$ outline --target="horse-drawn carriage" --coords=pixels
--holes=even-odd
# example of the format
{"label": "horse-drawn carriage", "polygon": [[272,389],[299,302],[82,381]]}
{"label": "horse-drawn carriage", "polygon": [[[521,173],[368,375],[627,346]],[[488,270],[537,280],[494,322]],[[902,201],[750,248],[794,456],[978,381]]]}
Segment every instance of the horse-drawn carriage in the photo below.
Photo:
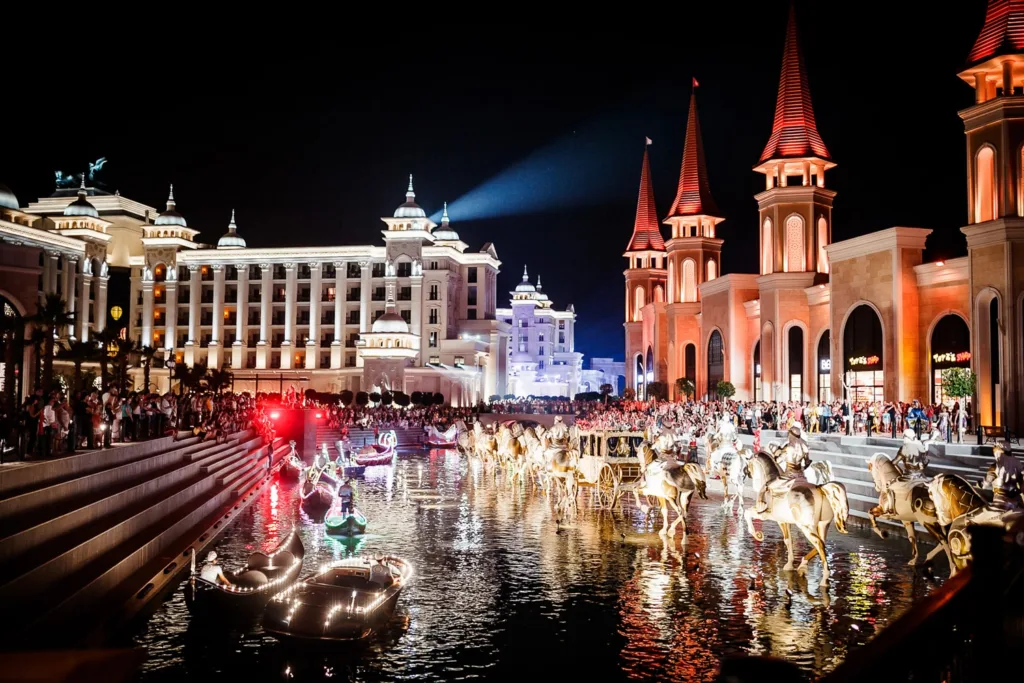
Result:
{"label": "horse-drawn carriage", "polygon": [[633,490],[639,483],[642,477],[641,466],[636,454],[637,446],[646,438],[642,432],[593,430],[595,431],[579,431],[580,447],[580,457],[578,467],[578,485],[594,488],[594,496],[598,506],[604,509],[611,509],[617,504],[623,493]]}

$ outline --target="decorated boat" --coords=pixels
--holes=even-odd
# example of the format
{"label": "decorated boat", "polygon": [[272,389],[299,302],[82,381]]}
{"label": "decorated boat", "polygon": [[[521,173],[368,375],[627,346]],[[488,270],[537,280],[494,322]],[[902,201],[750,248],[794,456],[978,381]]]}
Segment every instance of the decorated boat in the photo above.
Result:
{"label": "decorated boat", "polygon": [[324,522],[327,533],[334,536],[351,537],[365,533],[367,521],[360,511],[354,508],[344,514],[341,510],[340,499],[334,503],[329,512],[325,515]]}
{"label": "decorated boat", "polygon": [[329,510],[334,501],[334,491],[328,483],[320,480],[321,472],[310,468],[303,478],[300,489],[301,504],[309,510]]}
{"label": "decorated boat", "polygon": [[293,481],[297,481],[301,479],[306,466],[304,462],[294,452],[289,454],[285,457],[280,471],[281,477]]}
{"label": "decorated boat", "polygon": [[451,425],[446,431],[442,432],[432,425],[428,425],[425,429],[426,430],[425,445],[430,448],[449,449],[456,447],[458,436],[458,430],[456,425]]}
{"label": "decorated boat", "polygon": [[365,446],[356,454],[354,458],[357,465],[364,466],[386,465],[391,463],[396,452],[397,438],[396,433],[393,430],[381,433],[378,437],[378,443]]}
{"label": "decorated boat", "polygon": [[250,555],[244,567],[236,572],[224,572],[231,585],[207,581],[200,576],[201,569],[197,569],[194,552],[190,579],[185,588],[185,597],[187,606],[191,613],[215,616],[220,619],[227,615],[255,617],[273,596],[295,582],[301,570],[305,550],[298,534],[294,530],[269,554],[258,552]]}
{"label": "decorated boat", "polygon": [[373,560],[366,558],[354,558],[333,563],[305,581],[295,583],[277,595],[267,605],[263,621],[264,630],[280,640],[308,644],[358,640],[366,638],[385,625],[394,612],[401,590],[411,579],[413,572],[411,566],[403,559],[391,556],[378,556]]}

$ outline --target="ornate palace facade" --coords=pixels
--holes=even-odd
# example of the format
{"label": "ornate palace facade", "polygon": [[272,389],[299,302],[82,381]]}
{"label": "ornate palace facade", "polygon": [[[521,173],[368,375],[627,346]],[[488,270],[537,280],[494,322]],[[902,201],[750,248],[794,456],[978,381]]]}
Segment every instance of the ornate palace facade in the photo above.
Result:
{"label": "ornate palace facade", "polygon": [[[76,314],[75,328],[60,332],[63,338],[86,340],[109,324],[127,327],[126,334],[181,364],[232,369],[236,390],[253,390],[261,380],[270,391],[282,384],[327,391],[378,390],[439,392],[458,405],[506,392],[509,325],[496,318],[496,288],[500,262],[491,243],[473,252],[450,225],[446,209],[439,226],[416,204],[411,176],[404,203],[383,220],[383,244],[333,247],[248,248],[233,217],[215,248],[194,241],[198,233],[178,210],[172,189],[164,212],[90,186],[83,175],[80,189],[63,189],[22,209],[8,189],[0,186],[0,237],[4,240],[0,296],[12,316],[31,316],[43,292],[59,292]],[[167,367],[153,369],[154,389],[165,390],[171,385]],[[124,280],[119,301],[107,301],[108,280],[112,277]],[[30,346],[18,350],[18,366],[29,367]],[[12,363],[4,364],[11,381],[18,382]]]}
{"label": "ornate palace facade", "polygon": [[664,241],[656,212],[646,148],[634,232],[626,251],[626,368],[628,384],[642,394],[650,381],[666,382],[672,391],[678,377],[692,380],[698,396],[715,396],[719,380],[733,383],[738,398],[818,401],[845,395],[858,399],[942,400],[941,371],[949,367],[971,367],[979,378],[974,407],[981,425],[1024,426],[1024,348],[1024,28],[1024,3],[990,0],[984,27],[959,77],[975,89],[977,103],[961,112],[967,139],[969,225],[961,229],[967,241],[967,257],[925,264],[923,252],[930,229],[896,227],[837,243],[831,242],[833,190],[826,185],[826,172],[836,165],[817,129],[792,8],[788,22],[776,109],[771,134],[754,170],[765,177],[765,190],[755,196],[759,209],[760,271],[755,274],[721,274],[719,224],[725,220],[714,204],[706,171],[695,97],[691,101],[678,193],[665,220],[671,239]]}

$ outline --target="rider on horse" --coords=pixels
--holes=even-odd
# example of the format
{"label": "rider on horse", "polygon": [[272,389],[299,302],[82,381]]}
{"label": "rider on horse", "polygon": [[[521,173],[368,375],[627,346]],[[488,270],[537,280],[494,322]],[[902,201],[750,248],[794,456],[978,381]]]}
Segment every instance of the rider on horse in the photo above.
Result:
{"label": "rider on horse", "polygon": [[775,455],[782,471],[782,477],[757,493],[757,499],[755,503],[755,512],[764,513],[768,508],[770,494],[780,493],[788,488],[793,481],[806,481],[804,471],[810,464],[809,450],[808,445],[803,436],[803,430],[801,424],[794,424],[788,431],[788,443]]}
{"label": "rider on horse", "polygon": [[927,457],[927,446],[918,439],[913,429],[908,428],[903,431],[904,441],[892,463],[900,468],[904,475],[910,477],[921,477],[929,461]]}
{"label": "rider on horse", "polygon": [[1004,511],[1016,511],[1022,508],[1021,492],[1024,487],[1024,468],[1016,457],[1012,453],[1006,441],[999,440],[993,448],[995,463],[994,477],[992,484],[994,497],[991,507]]}

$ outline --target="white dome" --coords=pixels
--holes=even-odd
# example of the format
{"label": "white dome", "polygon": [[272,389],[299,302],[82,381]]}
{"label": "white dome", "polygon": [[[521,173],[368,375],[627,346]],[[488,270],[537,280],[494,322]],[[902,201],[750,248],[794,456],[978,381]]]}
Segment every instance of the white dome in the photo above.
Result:
{"label": "white dome", "polygon": [[230,249],[245,248],[246,244],[245,240],[237,234],[237,226],[235,222],[235,213],[233,209],[228,232],[219,239],[217,245],[217,249]]}
{"label": "white dome", "polygon": [[407,334],[409,331],[409,326],[401,316],[393,310],[391,310],[373,322],[371,332],[375,334]]}
{"label": "white dome", "polygon": [[394,213],[394,218],[426,218],[426,213],[415,201],[415,193],[413,189],[413,177],[410,173],[405,203],[399,206]]}
{"label": "white dome", "polygon": [[82,185],[79,190],[76,200],[65,207],[64,212],[64,216],[74,217],[79,216],[85,216],[98,218],[99,214],[95,207],[87,200],[87,191],[86,191],[83,177]]}
{"label": "white dome", "polygon": [[0,207],[11,209],[19,210],[19,203],[16,196],[14,194],[5,184],[0,183]]}
{"label": "white dome", "polygon": [[436,241],[459,241],[460,237],[456,231],[450,227],[449,218],[447,210],[447,204],[445,201],[440,226],[431,233]]}
{"label": "white dome", "polygon": [[185,219],[181,214],[177,212],[173,192],[173,183],[170,187],[169,196],[167,202],[166,210],[160,214],[154,221],[154,225],[159,226],[173,226],[188,227]]}
{"label": "white dome", "polygon": [[528,277],[527,267],[524,265],[523,277],[521,282],[517,286],[515,290],[517,292],[535,292],[536,290],[533,284],[529,282]]}

